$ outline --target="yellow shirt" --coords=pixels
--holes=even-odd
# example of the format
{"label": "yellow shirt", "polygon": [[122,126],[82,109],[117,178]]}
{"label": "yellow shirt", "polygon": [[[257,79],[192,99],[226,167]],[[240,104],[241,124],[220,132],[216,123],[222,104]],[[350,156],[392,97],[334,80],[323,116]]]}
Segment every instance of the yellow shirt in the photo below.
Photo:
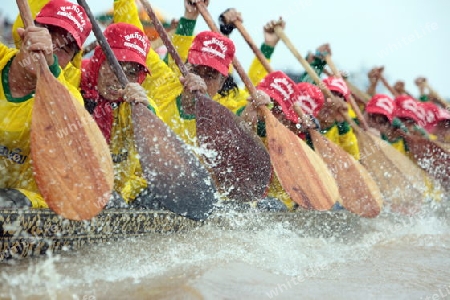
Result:
{"label": "yellow shirt", "polygon": [[329,140],[343,148],[346,152],[353,156],[356,160],[360,160],[360,155],[359,146],[355,135],[353,130],[347,123],[343,123],[341,128],[336,124],[327,129],[321,131],[323,135],[329,139]]}
{"label": "yellow shirt", "polygon": [[[10,49],[4,45],[0,44],[0,74],[2,83],[0,86],[0,188],[8,188],[17,189],[27,196],[32,203],[32,207],[37,208],[46,208],[47,206],[44,199],[39,193],[36,183],[33,177],[30,155],[30,136],[32,112],[34,101],[34,93],[21,98],[12,98],[9,87],[8,74],[12,60],[17,52],[17,49]],[[71,85],[66,82],[58,65],[53,65],[51,68],[52,72],[62,84],[66,86],[71,93],[80,104],[84,105],[82,98],[78,91]]]}
{"label": "yellow shirt", "polygon": [[147,183],[143,176],[142,168],[140,164],[138,153],[134,141],[134,136],[133,123],[131,117],[131,107],[129,103],[123,102],[114,108],[114,120],[111,132],[110,149],[114,165],[114,189],[123,197],[126,202],[129,202],[133,200],[147,187]]}

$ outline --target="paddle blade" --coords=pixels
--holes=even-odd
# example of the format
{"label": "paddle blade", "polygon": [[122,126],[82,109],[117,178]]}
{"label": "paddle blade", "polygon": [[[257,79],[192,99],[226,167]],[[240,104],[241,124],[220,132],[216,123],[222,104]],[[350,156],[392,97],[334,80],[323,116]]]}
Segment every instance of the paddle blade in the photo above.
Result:
{"label": "paddle blade", "polygon": [[361,156],[360,160],[362,164],[368,171],[379,187],[385,202],[390,208],[393,211],[409,215],[417,213],[420,209],[421,201],[425,192],[421,170],[412,163],[409,159],[386,142],[368,133],[359,130],[355,130],[359,145]]}
{"label": "paddle blade", "polygon": [[310,133],[316,151],[327,165],[337,183],[344,208],[352,212],[361,216],[371,218],[375,217],[380,214],[382,203],[382,197],[378,187],[374,181],[363,167],[350,155],[337,145],[333,143],[316,131],[311,130]]}
{"label": "paddle blade", "polygon": [[321,158],[313,151],[297,136],[278,121],[266,107],[262,108],[264,114],[265,120],[269,152],[274,169],[283,188],[289,194],[290,198],[304,208],[308,209],[323,210],[329,210],[336,202],[340,200],[337,184]]}
{"label": "paddle blade", "polygon": [[208,149],[202,152],[214,153],[213,157],[210,155],[204,155],[204,159],[214,177],[219,190],[231,199],[241,201],[250,201],[258,199],[264,196],[270,182],[271,174],[271,167],[270,156],[261,140],[253,133],[250,130],[240,118],[234,115],[230,110],[206,97],[200,97],[196,103],[196,112],[197,120],[196,124],[197,138],[199,146]]}
{"label": "paddle blade", "polygon": [[50,209],[68,219],[75,220],[87,220],[97,215],[103,208],[109,200],[114,178],[113,166],[108,146],[102,134],[94,121],[82,105],[77,102],[60,82],[56,80],[46,67],[41,64],[32,115],[31,138],[31,152],[36,182],[40,192],[46,201]]}
{"label": "paddle blade", "polygon": [[450,191],[450,154],[447,150],[431,141],[420,137],[407,136],[406,138],[410,152],[415,162],[425,171],[440,183],[445,190]]}
{"label": "paddle blade", "polygon": [[196,220],[205,220],[213,209],[216,201],[214,184],[211,179],[209,174],[194,154],[180,138],[166,125],[148,109],[142,105],[132,105],[132,114],[135,140],[144,174],[152,194],[166,208],[180,215]]}

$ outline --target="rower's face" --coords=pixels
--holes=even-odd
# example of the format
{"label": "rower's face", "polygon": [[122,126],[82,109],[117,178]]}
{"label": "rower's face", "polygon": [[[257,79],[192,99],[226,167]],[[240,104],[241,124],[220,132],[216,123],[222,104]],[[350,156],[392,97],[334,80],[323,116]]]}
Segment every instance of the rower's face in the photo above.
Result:
{"label": "rower's face", "polygon": [[53,47],[53,54],[57,56],[58,62],[63,70],[67,65],[74,57],[79,50],[75,40],[71,34],[66,30],[62,28],[55,26],[39,24],[38,26],[44,27],[48,29],[52,39]]}
{"label": "rower's face", "polygon": [[386,133],[390,126],[390,124],[389,120],[386,116],[379,114],[368,114],[368,118],[367,118],[369,126],[374,128],[381,132],[382,133]]}
{"label": "rower's face", "polygon": [[[116,101],[120,99],[121,95],[120,91],[122,87],[118,79],[114,73],[108,62],[105,60],[100,68],[98,75],[98,91],[101,96],[106,99],[110,101]],[[145,72],[139,64],[131,62],[119,62],[129,82],[138,82],[141,72]]]}
{"label": "rower's face", "polygon": [[226,77],[224,76],[218,71],[208,66],[194,65],[189,65],[189,69],[195,74],[199,76],[204,80],[206,85],[207,85],[207,90],[208,94],[212,97],[217,94],[217,93],[222,87],[226,79]]}

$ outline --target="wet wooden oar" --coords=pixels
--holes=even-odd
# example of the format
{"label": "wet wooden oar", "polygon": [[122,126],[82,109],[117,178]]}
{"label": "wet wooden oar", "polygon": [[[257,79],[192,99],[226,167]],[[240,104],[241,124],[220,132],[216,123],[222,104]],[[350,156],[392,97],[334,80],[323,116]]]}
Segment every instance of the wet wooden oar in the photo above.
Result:
{"label": "wet wooden oar", "polygon": [[[191,150],[187,146],[174,132],[146,107],[141,104],[133,104],[132,109],[132,116],[135,141],[144,175],[151,193],[166,208],[180,215],[196,220],[205,220],[212,212],[216,199],[215,194],[216,190],[209,174]],[[123,86],[127,86],[128,80],[97,23],[85,0],[78,0],[79,4],[83,6],[91,21],[94,33],[116,75]]]}
{"label": "wet wooden oar", "polygon": [[[345,116],[352,126],[357,136],[360,149],[361,157],[360,161],[378,185],[385,201],[398,211],[408,213],[415,213],[417,210],[417,203],[422,197],[422,193],[416,189],[416,185],[417,181],[412,181],[405,177],[403,171],[408,172],[412,170],[400,169],[393,164],[389,157],[401,160],[402,163],[408,164],[407,160],[405,162],[405,157],[399,156],[394,151],[399,152],[385,142],[363,131],[345,114]],[[321,89],[325,92],[327,97],[333,98],[332,94],[325,86],[315,72],[298,51],[280,27],[276,27],[275,30],[277,34]],[[414,168],[414,165],[409,164],[409,167]]]}
{"label": "wet wooden oar", "polygon": [[[360,161],[366,166],[370,166],[371,174],[378,174],[373,176],[381,182],[385,182],[382,189],[391,205],[391,208],[395,211],[407,214],[412,214],[417,213],[420,209],[420,200],[426,192],[426,187],[424,183],[425,174],[409,159],[398,151],[388,143],[368,132],[368,124],[356,104],[351,94],[348,99],[356,113],[365,131],[363,131],[346,115],[347,120],[351,123],[357,137],[361,151],[364,151],[364,159]],[[330,56],[325,57],[331,69],[336,76],[341,77]],[[409,187],[404,190],[403,187]],[[383,169],[389,172],[383,171]]]}
{"label": "wet wooden oar", "polygon": [[[64,85],[57,80],[50,71],[43,54],[39,54],[37,65],[37,83],[32,115],[31,134],[31,149],[32,165],[35,173],[34,177],[41,193],[50,209],[68,219],[75,220],[88,220],[99,214],[108,201],[113,187],[113,167],[107,144],[95,123],[81,104],[77,102]],[[27,0],[16,0],[25,28],[35,26]],[[57,136],[61,132],[68,131],[70,128],[70,135]]]}
{"label": "wet wooden oar", "polygon": [[[244,121],[233,114],[230,110],[198,92],[196,93],[196,132],[198,145],[216,153],[214,158],[204,156],[204,159],[213,175],[220,191],[226,194],[228,198],[240,201],[252,201],[263,197],[269,184],[271,176],[271,168],[270,157],[264,145],[246,125]],[[189,73],[187,69],[169,38],[167,33],[148,2],[140,0],[149,16],[153,21],[156,30],[184,77]]]}
{"label": "wet wooden oar", "polygon": [[[311,136],[315,150],[326,164],[337,183],[342,201],[342,205],[348,210],[363,217],[375,217],[380,213],[382,202],[381,194],[376,184],[364,168],[350,155],[341,148],[313,129],[310,129],[309,132]],[[243,25],[239,21],[234,24],[268,73],[273,72],[272,67],[253,41]],[[295,110],[299,116],[304,115],[300,108],[294,107]]]}
{"label": "wet wooden oar", "polygon": [[[283,188],[294,201],[304,208],[320,210],[329,210],[340,199],[337,185],[321,158],[305,143],[292,132],[277,120],[267,107],[261,107],[260,109],[265,119],[268,147],[273,167]],[[249,91],[252,97],[256,97],[256,90],[245,72],[236,57],[233,59],[233,65]],[[212,31],[219,32],[208,11],[202,3],[198,3],[197,7],[208,25]]]}
{"label": "wet wooden oar", "polygon": [[[423,137],[409,135],[405,133],[404,138],[408,146],[411,157],[417,165],[429,175],[441,184],[441,185],[445,190],[450,191],[450,153],[444,148],[432,141]],[[382,75],[382,81],[386,88],[393,90]]]}

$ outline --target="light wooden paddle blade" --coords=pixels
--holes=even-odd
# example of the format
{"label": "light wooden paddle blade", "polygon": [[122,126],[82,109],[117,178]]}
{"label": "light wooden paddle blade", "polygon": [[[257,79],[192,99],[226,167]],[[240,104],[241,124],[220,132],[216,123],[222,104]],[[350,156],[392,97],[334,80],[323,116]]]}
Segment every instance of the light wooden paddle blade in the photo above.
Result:
{"label": "light wooden paddle blade", "polygon": [[166,208],[180,215],[196,220],[204,220],[212,213],[216,199],[215,195],[216,189],[208,172],[202,165],[199,160],[183,141],[165,124],[143,105],[132,105],[132,115],[135,139],[144,176],[148,183],[150,191],[155,198]]}
{"label": "light wooden paddle blade", "polygon": [[114,180],[113,166],[108,146],[101,132],[91,117],[82,105],[77,102],[63,85],[55,79],[46,66],[41,63],[32,115],[31,138],[31,153],[36,182],[39,189],[50,209],[68,219],[75,220],[88,220],[99,214],[109,200]]}
{"label": "light wooden paddle blade", "polygon": [[376,217],[380,213],[382,205],[382,198],[380,190],[368,173],[354,158],[337,145],[333,143],[316,131],[311,130],[310,133],[316,151],[327,165],[337,183],[344,208],[354,213],[364,217],[371,218]]}
{"label": "light wooden paddle blade", "polygon": [[334,204],[340,200],[338,187],[334,179],[321,158],[307,145],[296,135],[278,121],[266,107],[261,107],[265,120],[267,136],[267,142],[272,163],[276,174],[284,190],[288,193],[292,200],[304,208],[308,209],[323,210],[328,210],[332,208]]}
{"label": "light wooden paddle blade", "polygon": [[419,137],[411,136],[407,136],[406,139],[408,147],[413,159],[424,171],[440,183],[443,188],[448,191],[450,190],[450,153],[439,145],[429,140]]}
{"label": "light wooden paddle blade", "polygon": [[410,215],[417,213],[420,209],[423,196],[425,192],[421,170],[417,167],[406,157],[385,141],[360,130],[355,130],[360,149],[361,157],[360,161],[378,185],[383,196],[384,202],[392,211]]}
{"label": "light wooden paddle blade", "polygon": [[203,157],[214,177],[219,190],[229,198],[238,201],[253,201],[262,198],[266,192],[270,182],[272,170],[270,158],[269,154],[261,140],[246,126],[245,122],[235,115],[228,109],[218,103],[204,97],[200,97],[196,103],[196,126],[198,145],[203,148],[208,149],[204,153]]}

